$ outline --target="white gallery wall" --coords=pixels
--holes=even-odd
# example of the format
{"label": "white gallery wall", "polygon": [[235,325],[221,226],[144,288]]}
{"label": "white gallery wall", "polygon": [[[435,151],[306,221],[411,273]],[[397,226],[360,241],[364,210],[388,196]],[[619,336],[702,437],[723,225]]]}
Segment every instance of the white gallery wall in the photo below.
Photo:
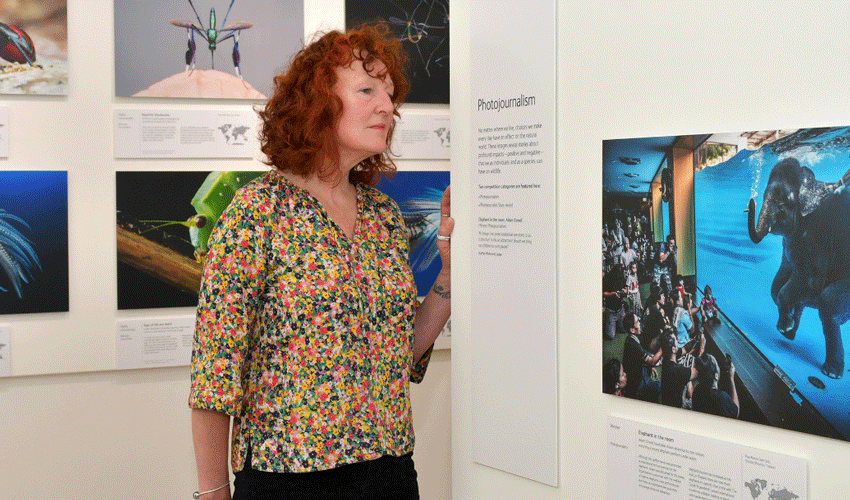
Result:
{"label": "white gallery wall", "polygon": [[[115,171],[249,170],[267,168],[256,160],[117,160],[113,158],[113,110],[118,109],[249,109],[260,101],[138,99],[114,98],[113,0],[68,0],[69,96],[0,96],[0,105],[9,107],[10,151],[8,159],[0,159],[0,170],[68,170],[70,301],[70,312],[32,315],[0,315],[0,325],[11,329],[11,345],[3,348],[3,356],[12,355],[12,377],[0,379],[0,499],[100,499],[125,498],[188,499],[197,486],[188,410],[189,367],[115,371],[115,336],[117,320],[193,315],[192,308],[116,311]],[[418,439],[415,458],[425,498],[445,499],[450,497],[450,351],[436,351],[423,384],[413,387],[414,424]],[[305,1],[305,33],[344,27],[344,0]],[[401,170],[448,170],[449,161],[398,161]],[[411,109],[447,110],[445,105],[412,105]],[[174,57],[182,61],[185,45],[174,47]],[[240,44],[251,43],[244,35]]]}
{"label": "white gallery wall", "polygon": [[[469,72],[469,34],[473,23],[466,0],[452,0],[452,182],[455,218],[452,351],[437,352],[423,385],[414,389],[414,418],[418,437],[416,457],[424,500],[485,500],[604,498],[606,421],[610,414],[809,459],[810,497],[820,499],[845,499],[850,479],[842,468],[850,455],[849,443],[603,396],[599,377],[601,353],[598,235],[601,227],[601,147],[603,139],[734,130],[850,124],[850,60],[847,56],[846,28],[850,23],[850,4],[823,0],[585,2],[557,0],[558,80],[557,270],[559,425],[559,487],[551,487],[473,463],[471,456],[472,396],[477,384],[471,379],[470,308],[475,286],[470,267],[470,175],[470,94],[476,78]],[[188,498],[196,484],[186,404],[188,367],[113,372],[114,345],[107,343],[117,319],[135,316],[115,312],[114,170],[206,170],[248,167],[247,162],[200,160],[115,161],[112,156],[112,109],[155,106],[186,108],[244,106],[230,103],[175,104],[164,99],[143,103],[113,97],[113,0],[68,0],[71,86],[67,97],[0,96],[0,104],[10,107],[10,157],[0,162],[0,169],[61,169],[69,171],[71,312],[16,318],[0,315],[0,324],[12,325],[13,377],[0,379],[0,499]],[[343,0],[305,0],[306,30],[342,26]],[[521,46],[524,33],[505,29]],[[400,168],[423,169],[432,165],[404,163]],[[521,293],[505,283],[505,294]],[[522,348],[522,332],[517,332],[517,349]]]}
{"label": "white gallery wall", "polygon": [[[627,2],[616,0],[593,2],[557,0],[558,78],[558,267],[559,487],[551,487],[472,462],[475,381],[471,377],[472,345],[467,334],[472,316],[470,297],[476,290],[469,259],[454,258],[452,378],[453,499],[482,500],[605,498],[607,417],[612,415],[804,458],[809,461],[809,499],[846,499],[850,478],[842,469],[850,455],[849,443],[606,396],[601,393],[601,291],[598,239],[601,228],[602,140],[615,138],[671,135],[728,130],[748,130],[845,125],[850,124],[850,64],[845,31],[850,21],[850,4],[843,1],[655,1]],[[470,95],[475,83],[468,59],[469,36],[475,22],[466,2],[452,2],[452,49],[453,197],[455,201],[471,191],[469,170],[474,160],[470,149],[457,146],[470,143]],[[456,203],[455,253],[461,246],[471,250],[469,206]],[[511,31],[510,19],[502,32],[522,47],[523,31]],[[522,292],[504,283],[504,293],[520,296]],[[523,331],[517,331],[517,350],[523,347]]]}

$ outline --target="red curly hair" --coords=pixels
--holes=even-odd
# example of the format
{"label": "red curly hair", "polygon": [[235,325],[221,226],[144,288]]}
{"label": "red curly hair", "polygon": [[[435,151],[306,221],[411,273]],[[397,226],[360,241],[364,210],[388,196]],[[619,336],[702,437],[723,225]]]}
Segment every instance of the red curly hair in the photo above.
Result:
{"label": "red curly hair", "polygon": [[[261,149],[267,158],[265,163],[281,170],[305,177],[315,174],[325,179],[331,178],[339,168],[339,152],[334,128],[342,112],[342,102],[333,89],[337,80],[336,67],[348,67],[356,60],[361,60],[368,73],[376,60],[386,65],[386,71],[378,77],[390,76],[394,84],[395,92],[392,98],[395,116],[399,116],[397,109],[404,101],[410,86],[404,72],[407,59],[400,42],[384,23],[362,25],[345,33],[338,31],[327,32],[295,54],[287,71],[274,78],[275,92],[259,115],[263,121],[260,133]],[[396,169],[389,155],[395,120],[387,133],[387,150],[364,160],[349,172],[349,182],[373,185],[379,181],[382,173],[392,175]],[[328,168],[321,163],[326,160],[333,162]]]}

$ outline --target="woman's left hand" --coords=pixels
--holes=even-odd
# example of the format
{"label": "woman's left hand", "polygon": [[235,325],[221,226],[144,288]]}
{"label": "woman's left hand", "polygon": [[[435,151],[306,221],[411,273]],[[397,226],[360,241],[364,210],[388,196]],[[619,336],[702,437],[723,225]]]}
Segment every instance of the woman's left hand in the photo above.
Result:
{"label": "woman's left hand", "polygon": [[454,227],[455,222],[451,215],[450,190],[450,186],[445,189],[441,202],[441,220],[440,227],[438,231],[437,245],[442,261],[442,269],[449,272],[451,265],[451,242],[450,238]]}

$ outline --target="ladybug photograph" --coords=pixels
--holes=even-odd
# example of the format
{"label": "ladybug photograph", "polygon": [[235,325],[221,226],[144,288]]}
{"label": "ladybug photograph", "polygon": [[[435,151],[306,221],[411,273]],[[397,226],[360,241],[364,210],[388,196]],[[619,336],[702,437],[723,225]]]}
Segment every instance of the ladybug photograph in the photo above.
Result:
{"label": "ladybug photograph", "polygon": [[67,6],[65,0],[27,0],[11,2],[0,0],[0,94],[26,94],[67,95],[68,84],[67,25]]}

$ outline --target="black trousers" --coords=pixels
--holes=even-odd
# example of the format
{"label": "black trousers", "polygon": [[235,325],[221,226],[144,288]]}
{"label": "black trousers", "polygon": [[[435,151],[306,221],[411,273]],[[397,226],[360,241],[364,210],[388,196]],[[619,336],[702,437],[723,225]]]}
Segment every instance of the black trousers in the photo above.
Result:
{"label": "black trousers", "polygon": [[330,470],[302,473],[279,473],[258,471],[250,468],[250,454],[244,469],[235,475],[233,500],[419,500],[417,477],[412,458],[412,452],[401,457],[385,456],[376,460],[341,466]]}

